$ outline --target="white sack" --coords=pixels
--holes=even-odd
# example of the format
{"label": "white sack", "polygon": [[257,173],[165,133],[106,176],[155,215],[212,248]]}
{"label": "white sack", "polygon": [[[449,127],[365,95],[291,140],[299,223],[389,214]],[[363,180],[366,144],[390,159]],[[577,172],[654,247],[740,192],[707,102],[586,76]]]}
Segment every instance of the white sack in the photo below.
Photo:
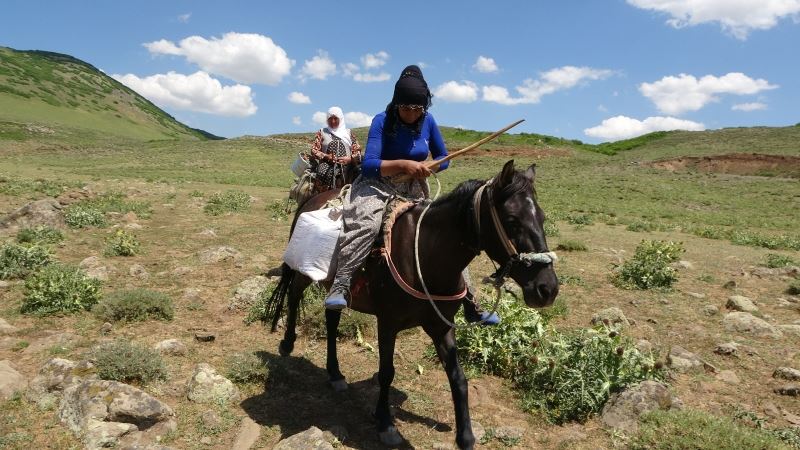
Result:
{"label": "white sack", "polygon": [[335,258],[338,253],[337,244],[342,224],[341,209],[328,208],[320,210],[302,213],[299,217],[289,243],[283,257],[284,262],[288,264],[291,268],[307,276],[315,281],[327,279],[329,274],[335,270]]}

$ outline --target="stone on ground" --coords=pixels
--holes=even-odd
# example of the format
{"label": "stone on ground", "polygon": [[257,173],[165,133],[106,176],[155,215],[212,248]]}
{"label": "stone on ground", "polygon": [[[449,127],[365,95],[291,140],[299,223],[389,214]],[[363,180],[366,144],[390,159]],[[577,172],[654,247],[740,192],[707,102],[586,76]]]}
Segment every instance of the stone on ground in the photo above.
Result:
{"label": "stone on ground", "polygon": [[228,246],[222,246],[218,247],[210,247],[200,251],[198,255],[201,263],[206,264],[212,264],[230,260],[236,263],[241,263],[242,255],[239,251],[232,247]]}
{"label": "stone on ground", "polygon": [[239,391],[231,381],[216,372],[214,368],[209,365],[204,363],[199,363],[195,368],[194,373],[188,384],[188,398],[194,402],[203,403],[225,403],[238,400],[240,396]]}
{"label": "stone on ground", "polygon": [[255,303],[262,291],[266,288],[269,283],[269,279],[261,275],[254,276],[243,281],[236,287],[233,298],[228,308],[232,310],[247,310]]}
{"label": "stone on ground", "polygon": [[792,368],[786,367],[778,367],[773,373],[773,377],[776,378],[788,380],[793,381],[800,381],[800,370]]}
{"label": "stone on ground", "polygon": [[736,311],[753,313],[758,311],[758,309],[755,305],[750,298],[743,296],[738,295],[734,295],[729,297],[727,302],[726,307],[731,310]]}
{"label": "stone on ground", "polygon": [[648,412],[656,410],[669,410],[677,407],[677,401],[673,397],[664,383],[648,380],[631,386],[619,393],[612,394],[603,409],[601,415],[601,421],[606,427],[616,429],[629,434],[635,433],[638,429],[638,424],[640,416]]}
{"label": "stone on ground", "polygon": [[273,450],[334,450],[333,444],[325,440],[324,433],[318,428],[312,425],[312,427],[300,433],[295,434],[280,441],[277,445],[273,447]]}
{"label": "stone on ground", "polygon": [[15,232],[22,228],[33,228],[39,226],[47,226],[57,228],[65,228],[65,224],[62,206],[56,199],[48,198],[29,203],[3,217],[0,221],[0,229],[7,230],[11,232]]}
{"label": "stone on ground", "polygon": [[82,260],[79,264],[79,266],[90,278],[94,278],[103,281],[108,281],[110,270],[98,256],[91,256]]}
{"label": "stone on ground", "polygon": [[8,335],[16,333],[19,329],[15,327],[10,324],[5,320],[1,318],[0,319],[0,335]]}
{"label": "stone on ground", "polygon": [[29,400],[42,406],[48,404],[53,403],[59,394],[69,387],[82,382],[82,381],[96,379],[95,369],[92,363],[87,361],[74,362],[70,360],[59,358],[52,358],[45,363],[41,368],[37,376],[31,381],[26,396]]}
{"label": "stone on ground", "polygon": [[26,388],[28,383],[26,377],[25,377],[12,367],[10,361],[6,360],[2,360],[0,363],[0,399],[4,400],[8,400],[14,397],[16,393],[24,391]]}
{"label": "stone on ground", "polygon": [[726,330],[730,332],[746,333],[760,337],[781,338],[782,334],[779,330],[767,322],[746,312],[732,312],[725,315],[723,319],[723,324]]}
{"label": "stone on ground", "polygon": [[259,424],[254,421],[249,417],[245,417],[243,420],[238,432],[236,439],[231,449],[234,450],[249,450],[258,440],[260,436],[261,428]]}
{"label": "stone on ground", "polygon": [[597,312],[591,319],[591,324],[596,326],[602,324],[604,324],[616,327],[620,326],[622,327],[626,327],[630,325],[629,321],[625,316],[621,309],[615,307],[611,307]]}
{"label": "stone on ground", "polygon": [[679,346],[673,346],[670,350],[667,360],[669,367],[680,373],[698,372],[703,370],[704,366],[704,362],[696,355]]}
{"label": "stone on ground", "polygon": [[187,352],[187,348],[184,343],[177,339],[169,339],[158,342],[153,348],[161,354],[176,356],[184,356]]}

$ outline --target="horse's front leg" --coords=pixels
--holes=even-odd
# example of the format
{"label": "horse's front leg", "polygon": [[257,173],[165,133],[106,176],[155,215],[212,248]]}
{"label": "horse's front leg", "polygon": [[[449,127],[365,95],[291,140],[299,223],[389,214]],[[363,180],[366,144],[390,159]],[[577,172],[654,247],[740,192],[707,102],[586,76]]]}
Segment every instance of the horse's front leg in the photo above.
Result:
{"label": "horse's front leg", "polygon": [[397,332],[378,319],[379,356],[379,377],[380,391],[375,412],[375,416],[378,422],[378,427],[379,437],[382,443],[387,446],[392,447],[399,445],[403,442],[403,438],[399,433],[394,425],[389,406],[389,390],[395,374],[393,359]]}
{"label": "horse's front leg", "polygon": [[279,353],[283,356],[287,356],[291,354],[294,348],[294,344],[297,336],[296,331],[297,320],[300,302],[303,296],[305,289],[310,285],[311,281],[309,278],[304,276],[299,273],[296,273],[291,283],[288,293],[288,299],[286,325],[284,336],[279,345]]}
{"label": "horse's front leg", "polygon": [[329,381],[333,389],[338,392],[346,390],[348,386],[346,381],[340,370],[339,365],[337,351],[337,346],[338,328],[341,317],[341,311],[326,309],[325,313],[326,325],[327,351],[327,355],[326,368],[329,375]]}
{"label": "horse's front leg", "polygon": [[444,323],[435,330],[425,330],[432,339],[439,358],[443,365],[449,381],[455,410],[456,428],[456,443],[460,449],[470,449],[474,448],[475,440],[471,425],[468,401],[468,388],[467,381],[458,361],[454,329],[448,327],[444,329]]}

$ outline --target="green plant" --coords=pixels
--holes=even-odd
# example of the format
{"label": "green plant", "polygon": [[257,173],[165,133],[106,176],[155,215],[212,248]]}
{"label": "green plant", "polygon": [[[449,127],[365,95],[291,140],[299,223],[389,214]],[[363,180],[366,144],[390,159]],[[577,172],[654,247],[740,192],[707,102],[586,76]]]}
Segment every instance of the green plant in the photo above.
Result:
{"label": "green plant", "polygon": [[761,449],[766,450],[780,450],[790,448],[774,436],[764,431],[739,425],[731,419],[713,416],[704,412],[692,410],[654,411],[646,414],[641,418],[639,430],[630,443],[630,449],[635,450],[673,450],[681,449],[714,450],[720,449],[739,450]]}
{"label": "green plant", "polygon": [[7,243],[0,246],[0,279],[25,278],[33,272],[51,263],[51,256],[49,250],[45,247],[38,245],[19,245],[11,243]]}
{"label": "green plant", "polygon": [[266,209],[270,214],[271,219],[277,221],[282,221],[286,220],[296,205],[295,201],[290,199],[288,200],[275,200],[266,206]]}
{"label": "green plant", "polygon": [[168,295],[146,289],[138,288],[139,289],[115,291],[106,296],[93,307],[92,311],[100,320],[110,322],[124,321],[128,322],[143,321],[152,319],[169,321],[173,319],[174,315],[173,301]]}
{"label": "green plant", "polygon": [[563,251],[587,251],[588,249],[586,245],[583,242],[575,240],[564,240],[560,241],[556,247],[556,250]]}
{"label": "green plant", "polygon": [[29,342],[25,340],[20,340],[22,341],[19,341],[11,347],[12,352],[17,352],[22,350],[28,347],[30,344]]}
{"label": "green plant", "polygon": [[69,206],[65,211],[64,215],[66,224],[71,228],[100,227],[104,227],[108,225],[105,214],[94,206],[77,203],[76,204]]}
{"label": "green plant", "polygon": [[262,382],[266,381],[268,374],[268,368],[264,360],[251,351],[246,353],[235,353],[228,357],[226,361],[227,370],[226,377],[236,383],[247,383]]}
{"label": "green plant", "polygon": [[215,216],[223,214],[227,212],[240,212],[249,210],[250,206],[250,196],[246,192],[239,190],[228,190],[223,193],[218,192],[213,194],[204,208],[204,211],[209,214]]}
{"label": "green plant", "polygon": [[190,192],[189,195],[191,197],[199,198],[204,197],[204,193],[198,190],[194,190]]}
{"label": "green plant", "polygon": [[99,346],[90,353],[90,357],[95,366],[99,379],[119,381],[126,383],[135,382],[146,384],[156,380],[165,380],[167,376],[165,364],[158,353],[146,347],[120,339]]}
{"label": "green plant", "polygon": [[634,255],[630,260],[624,262],[618,270],[612,277],[612,281],[619,287],[627,289],[637,289],[670,288],[677,279],[676,270],[670,266],[670,263],[677,261],[683,250],[682,244],[670,241],[663,241],[643,240],[636,248]]}
{"label": "green plant", "polygon": [[39,244],[56,244],[64,240],[64,234],[59,230],[55,228],[47,226],[38,226],[33,228],[22,228],[17,234],[16,238],[18,243]]}
{"label": "green plant", "polygon": [[765,257],[764,262],[760,265],[770,268],[779,268],[798,265],[797,261],[790,257],[785,255],[769,253]]}
{"label": "green plant", "polygon": [[800,295],[800,280],[795,280],[791,282],[786,290],[786,293],[790,295]]}
{"label": "green plant", "polygon": [[134,256],[139,251],[140,244],[135,235],[122,229],[117,229],[111,236],[106,239],[106,248],[104,254],[107,256]]}
{"label": "green plant", "polygon": [[544,231],[546,236],[551,237],[559,236],[560,232],[557,223],[554,221],[546,221],[544,224]]}
{"label": "green plant", "polygon": [[43,315],[61,313],[71,313],[91,308],[101,297],[101,281],[88,277],[80,268],[55,263],[47,266],[35,273],[26,280],[21,312]]}
{"label": "green plant", "polygon": [[566,218],[567,222],[573,225],[583,225],[581,226],[589,225],[593,225],[594,221],[592,216],[588,214],[578,214],[574,215],[568,215]]}

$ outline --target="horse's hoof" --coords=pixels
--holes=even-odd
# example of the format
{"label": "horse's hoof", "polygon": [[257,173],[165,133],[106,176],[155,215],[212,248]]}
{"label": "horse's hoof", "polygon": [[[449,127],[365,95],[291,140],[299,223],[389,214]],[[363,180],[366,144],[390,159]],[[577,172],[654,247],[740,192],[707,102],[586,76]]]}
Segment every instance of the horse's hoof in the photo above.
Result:
{"label": "horse's hoof", "polygon": [[294,345],[293,343],[288,343],[284,340],[281,340],[279,346],[279,354],[284,357],[288,356],[292,353]]}
{"label": "horse's hoof", "polygon": [[343,378],[336,380],[332,380],[329,382],[332,388],[335,392],[342,392],[347,390],[348,388],[348,382],[347,384],[346,379]]}
{"label": "horse's hoof", "polygon": [[386,430],[379,433],[379,437],[382,444],[390,447],[394,447],[398,446],[403,443],[404,440],[400,434],[395,426],[391,426]]}

